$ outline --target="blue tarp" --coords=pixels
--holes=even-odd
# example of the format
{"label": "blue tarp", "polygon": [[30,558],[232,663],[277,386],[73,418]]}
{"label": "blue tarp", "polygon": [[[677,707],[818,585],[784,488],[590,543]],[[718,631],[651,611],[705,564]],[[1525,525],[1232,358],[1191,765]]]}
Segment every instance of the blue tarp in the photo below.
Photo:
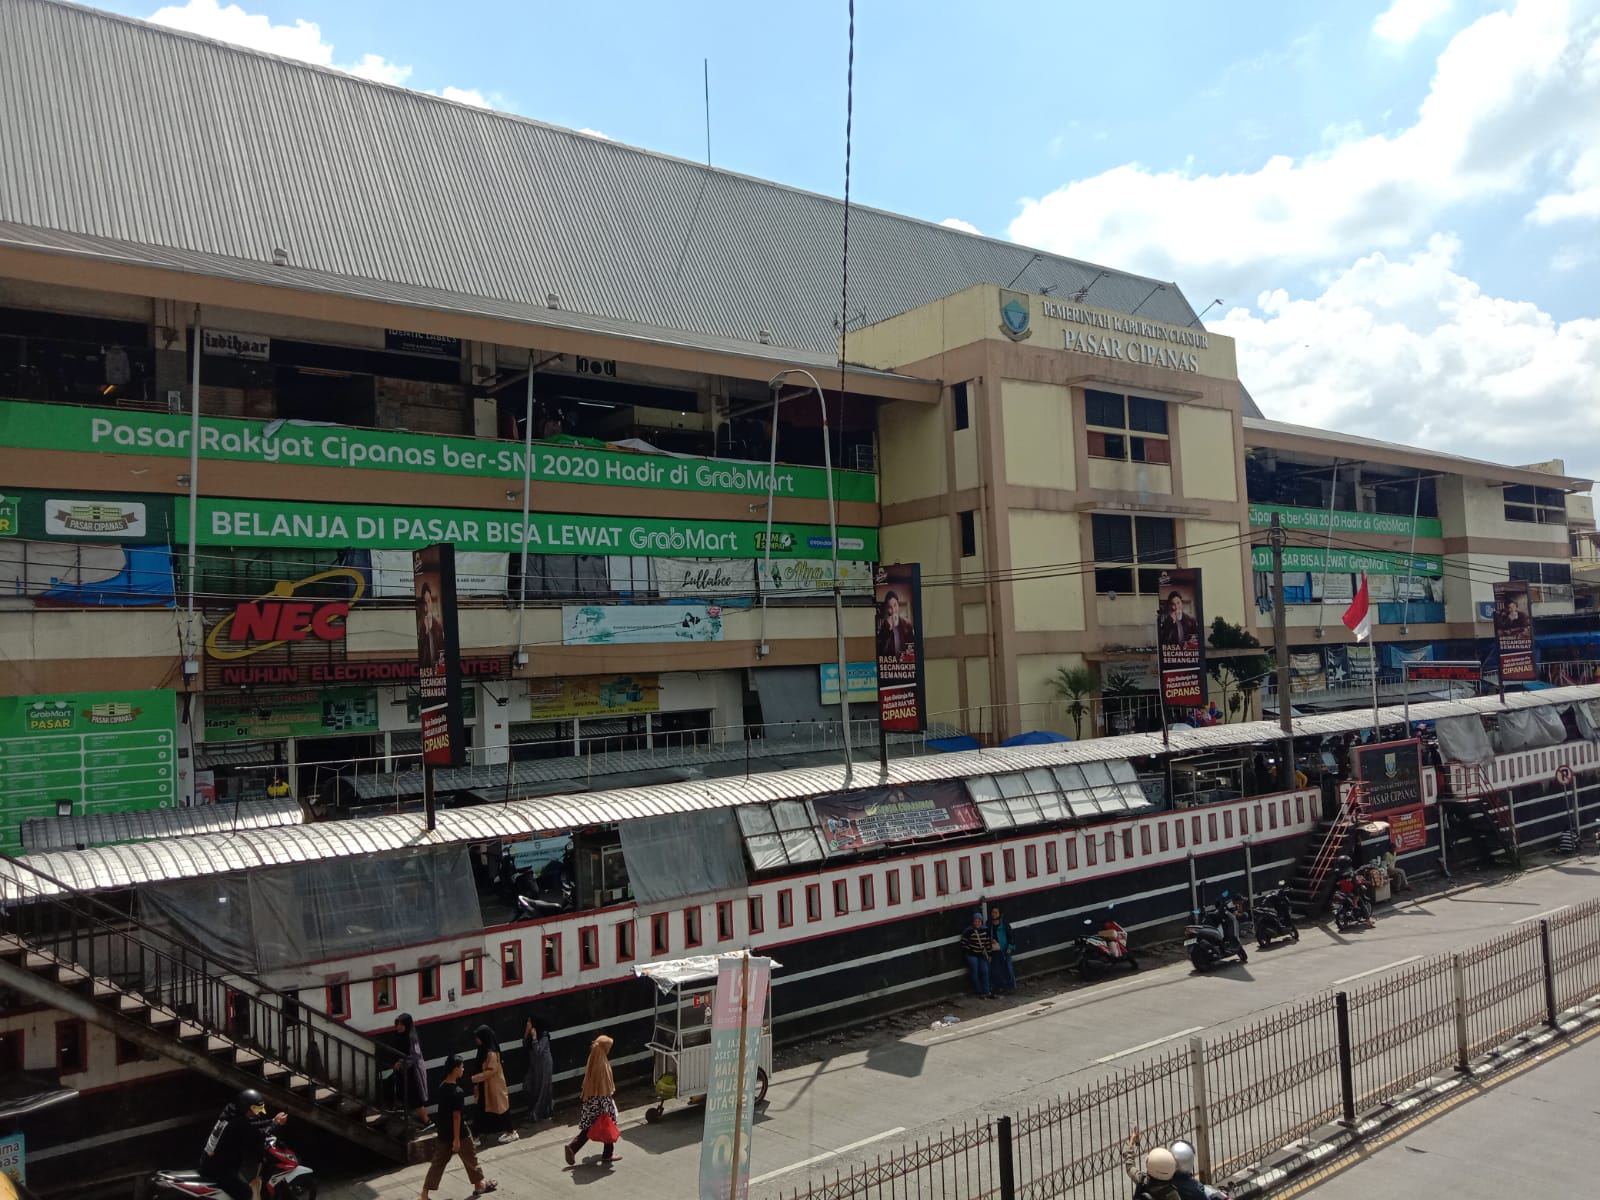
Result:
{"label": "blue tarp", "polygon": [[953,752],[975,750],[981,749],[981,744],[974,738],[969,735],[964,734],[953,737],[934,739],[929,739],[926,744],[931,749],[941,752]]}
{"label": "blue tarp", "polygon": [[1049,731],[1040,731],[1036,730],[1014,736],[1001,742],[1001,746],[1009,747],[1014,746],[1039,745],[1071,742],[1073,739],[1065,735]]}

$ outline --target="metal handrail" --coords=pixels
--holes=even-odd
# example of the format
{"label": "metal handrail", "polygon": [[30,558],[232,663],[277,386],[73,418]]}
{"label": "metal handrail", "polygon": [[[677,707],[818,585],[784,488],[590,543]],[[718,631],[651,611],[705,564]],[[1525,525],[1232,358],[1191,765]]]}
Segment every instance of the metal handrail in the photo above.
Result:
{"label": "metal handrail", "polygon": [[[226,964],[203,949],[174,942],[95,897],[84,894],[46,872],[12,858],[5,859],[13,872],[25,872],[62,890],[53,896],[28,883],[20,873],[12,877],[24,899],[3,909],[4,927],[25,945],[139,994],[154,1009],[163,1009],[182,1022],[256,1052],[312,1082],[376,1108],[386,1108],[382,1080],[397,1055],[374,1040],[298,999]],[[173,945],[169,950],[133,933],[135,929]]]}

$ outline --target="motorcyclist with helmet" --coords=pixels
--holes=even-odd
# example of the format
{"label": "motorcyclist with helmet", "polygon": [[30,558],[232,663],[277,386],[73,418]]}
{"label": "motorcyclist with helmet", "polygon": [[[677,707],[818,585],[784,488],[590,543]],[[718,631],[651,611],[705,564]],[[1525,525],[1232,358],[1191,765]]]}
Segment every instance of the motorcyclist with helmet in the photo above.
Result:
{"label": "motorcyclist with helmet", "polygon": [[256,1089],[243,1089],[221,1112],[206,1142],[198,1170],[205,1179],[221,1188],[231,1200],[251,1200],[251,1180],[255,1175],[273,1131],[287,1122],[287,1114],[281,1111],[269,1119],[266,1098]]}
{"label": "motorcyclist with helmet", "polygon": [[1350,855],[1340,855],[1335,862],[1337,870],[1335,888],[1347,897],[1352,906],[1369,929],[1375,927],[1370,888],[1365,877],[1357,872]]}
{"label": "motorcyclist with helmet", "polygon": [[1173,1154],[1164,1147],[1155,1147],[1141,1158],[1137,1148],[1139,1130],[1136,1126],[1130,1132],[1121,1152],[1125,1171],[1135,1184],[1135,1200],[1186,1200],[1174,1181],[1177,1168]]}
{"label": "motorcyclist with helmet", "polygon": [[1242,954],[1243,948],[1239,934],[1237,906],[1229,891],[1224,890],[1210,908],[1216,925],[1222,932],[1226,951]]}
{"label": "motorcyclist with helmet", "polygon": [[1170,1151],[1175,1163],[1176,1170],[1172,1178],[1173,1184],[1182,1200],[1225,1200],[1228,1194],[1197,1179],[1197,1155],[1193,1145],[1182,1139],[1171,1144]]}

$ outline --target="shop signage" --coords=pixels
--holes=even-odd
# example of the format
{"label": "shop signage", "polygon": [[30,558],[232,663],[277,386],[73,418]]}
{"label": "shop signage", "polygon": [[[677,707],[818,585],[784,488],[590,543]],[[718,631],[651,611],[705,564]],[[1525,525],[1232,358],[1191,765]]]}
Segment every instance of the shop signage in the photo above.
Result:
{"label": "shop signage", "polygon": [[730,955],[719,958],[711,1021],[709,1084],[705,1099],[698,1193],[699,1200],[744,1200],[748,1196],[754,1109],[761,1055],[760,1046],[773,963],[771,959]]}
{"label": "shop signage", "polygon": [[[201,416],[201,459],[377,470],[522,480],[525,472],[524,446],[519,442],[207,416]],[[771,473],[766,464],[654,455],[621,450],[535,445],[531,473],[532,483],[564,483],[766,497],[770,483],[778,498],[826,498],[827,472],[815,467],[780,465]],[[183,414],[114,410],[0,401],[0,445],[16,448],[189,458],[190,416]],[[833,476],[839,501],[872,503],[877,499],[876,478],[872,473],[839,470]]]}
{"label": "shop signage", "polygon": [[270,358],[271,338],[265,336],[224,331],[205,328],[202,332],[202,345],[205,354],[211,356],[266,361]]}
{"label": "shop signage", "polygon": [[1427,841],[1425,817],[1425,809],[1421,804],[1407,809],[1384,813],[1390,828],[1391,839],[1397,854],[1404,854],[1425,848]]}
{"label": "shop signage", "polygon": [[[418,682],[419,670],[416,658],[406,660],[318,661],[307,663],[265,664],[253,661],[237,664],[217,663],[207,665],[207,687],[295,687],[311,685],[372,684],[410,685]],[[506,658],[479,657],[462,659],[463,678],[486,679],[505,677],[511,672]]]}
{"label": "shop signage", "polygon": [[243,695],[220,692],[206,695],[204,702],[204,743],[216,743],[331,735],[377,733],[379,726],[377,691],[370,688],[333,688],[258,695]]}
{"label": "shop signage", "polygon": [[18,853],[20,823],[32,817],[56,817],[58,801],[70,801],[75,814],[173,807],[177,800],[177,716],[175,692],[151,690],[143,691],[12,696],[0,697],[0,851]]}
{"label": "shop signage", "polygon": [[755,589],[755,568],[753,560],[731,560],[709,561],[697,559],[655,558],[651,564],[654,583],[659,596],[664,599],[687,598],[716,598],[728,600],[753,597]]}
{"label": "shop signage", "polygon": [[1258,528],[1270,527],[1273,512],[1279,514],[1281,527],[1287,530],[1327,532],[1332,521],[1332,531],[1366,534],[1438,538],[1442,536],[1442,524],[1438,518],[1425,517],[1417,518],[1387,514],[1340,511],[1277,505],[1251,504],[1249,508],[1249,524]]}
{"label": "shop signage", "polygon": [[1297,694],[1322,691],[1326,689],[1327,683],[1322,653],[1319,649],[1307,651],[1291,651],[1290,656],[1290,684],[1292,693]]}
{"label": "shop signage", "polygon": [[1200,360],[1194,351],[1210,349],[1209,335],[1202,331],[1193,330],[1044,298],[1041,303],[1043,316],[1065,322],[1068,327],[1063,332],[1064,349],[1070,351],[1196,373],[1200,372]]}
{"label": "shop signage", "polygon": [[0,1138],[0,1173],[6,1176],[15,1184],[25,1184],[26,1140],[23,1131],[15,1131]]}
{"label": "shop signage", "polygon": [[659,677],[654,674],[535,679],[528,681],[529,713],[530,720],[544,720],[594,716],[637,714],[657,712],[660,706]]}
{"label": "shop signage", "polygon": [[722,641],[723,637],[722,607],[715,605],[598,605],[562,606],[563,645],[653,644],[657,643]]}
{"label": "shop signage", "polygon": [[[348,611],[363,597],[367,583],[362,572],[352,568],[335,568],[295,581],[279,581],[272,591],[252,601],[243,602],[215,624],[205,639],[209,658],[221,660],[237,660],[294,643],[310,640],[326,643],[344,643]],[[298,590],[336,578],[351,580],[352,594],[348,600],[295,599]]]}
{"label": "shop signage", "polygon": [[1504,681],[1529,681],[1537,678],[1528,583],[1520,580],[1496,582],[1493,586],[1494,605],[1493,626],[1500,662],[1500,678]]}
{"label": "shop signage", "polygon": [[888,564],[880,566],[875,575],[876,638],[879,715],[881,729],[902,732],[920,732],[926,727],[926,700],[924,666],[920,640],[921,618],[921,587],[920,564]]}
{"label": "shop signage", "polygon": [[19,531],[19,517],[17,499],[0,494],[0,536],[16,536]]}
{"label": "shop signage", "polygon": [[125,495],[55,490],[17,489],[0,497],[0,536],[15,536],[31,540],[80,543],[101,541],[129,545],[165,544],[171,536],[173,505],[172,496],[147,495],[132,497]]}
{"label": "shop signage", "polygon": [[[458,596],[506,596],[508,589],[509,554],[502,552],[492,553],[458,552],[456,556],[456,587]],[[372,550],[370,554],[374,596],[392,598],[413,596],[414,586],[412,559],[410,552],[401,550]]]}
{"label": "shop signage", "polygon": [[385,350],[396,352],[419,354],[443,358],[460,359],[462,351],[462,343],[460,339],[412,331],[384,329]]}
{"label": "shop signage", "polygon": [[1170,706],[1197,707],[1205,705],[1206,692],[1203,601],[1200,569],[1174,569],[1160,572],[1156,618],[1157,656],[1162,704]]}
{"label": "shop signage", "polygon": [[1481,665],[1474,661],[1450,661],[1410,662],[1402,662],[1402,669],[1405,676],[1412,680],[1435,680],[1477,682],[1481,677]]}
{"label": "shop signage", "polygon": [[[762,591],[777,594],[791,594],[809,592],[832,592],[834,574],[832,558],[781,558],[769,560],[764,557],[756,560],[756,569]],[[838,564],[838,573],[841,589],[845,594],[866,595],[872,591],[874,570],[871,562],[851,561],[842,557]]]}
{"label": "shop signage", "polygon": [[[1439,556],[1425,555],[1409,556],[1397,553],[1353,551],[1335,549],[1330,552],[1320,548],[1286,547],[1283,552],[1284,571],[1327,572],[1334,574],[1345,574],[1441,576],[1442,560]],[[1255,572],[1263,573],[1272,571],[1272,555],[1269,547],[1252,547],[1252,567]]]}
{"label": "shop signage", "polygon": [[1421,778],[1421,742],[1414,739],[1405,741],[1355,747],[1352,762],[1354,778],[1367,782],[1370,791],[1363,803],[1365,808],[1373,812],[1421,805],[1423,801]]}
{"label": "shop signage", "polygon": [[[873,662],[847,663],[848,702],[871,702],[878,699],[877,663]],[[825,705],[837,705],[839,701],[839,669],[837,663],[824,663],[819,666],[820,702]]]}
{"label": "shop signage", "polygon": [[457,602],[455,583],[456,565],[453,545],[442,542],[413,551],[413,563],[421,737],[425,767],[458,767],[465,764],[466,753]]}
{"label": "shop signage", "polygon": [[138,502],[69,500],[52,498],[46,501],[45,526],[47,533],[61,538],[140,538],[147,532],[145,505]]}
{"label": "shop signage", "polygon": [[[460,551],[521,551],[524,527],[518,514],[500,511],[200,498],[200,544],[242,547],[413,548],[434,540],[452,540]],[[758,558],[762,552],[757,544],[766,529],[759,523],[535,513],[525,527],[529,553],[720,558]],[[850,543],[857,549],[840,549],[841,556],[869,561],[877,555],[877,530],[855,529]],[[785,546],[804,545],[815,526],[777,526]],[[176,509],[177,543],[187,540],[187,505]]]}
{"label": "shop signage", "polygon": [[826,849],[831,854],[852,854],[881,845],[982,830],[982,818],[961,780],[955,780],[904,787],[884,787],[811,800],[814,817],[823,830]]}

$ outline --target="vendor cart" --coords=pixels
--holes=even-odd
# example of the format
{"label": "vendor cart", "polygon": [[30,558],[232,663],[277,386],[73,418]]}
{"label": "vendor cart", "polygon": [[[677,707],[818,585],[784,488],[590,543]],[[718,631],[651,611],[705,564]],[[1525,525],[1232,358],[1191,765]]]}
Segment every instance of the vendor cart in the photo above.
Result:
{"label": "vendor cart", "polygon": [[[648,1122],[661,1120],[667,1101],[682,1097],[693,1103],[702,1102],[710,1084],[712,1025],[719,956],[702,956],[637,965],[634,969],[635,976],[649,979],[656,985],[652,1040],[648,1043],[658,1103],[645,1111]],[[769,986],[760,1028],[755,1104],[765,1101],[772,1061],[771,1036],[771,990]],[[774,971],[782,964],[772,961]]]}

